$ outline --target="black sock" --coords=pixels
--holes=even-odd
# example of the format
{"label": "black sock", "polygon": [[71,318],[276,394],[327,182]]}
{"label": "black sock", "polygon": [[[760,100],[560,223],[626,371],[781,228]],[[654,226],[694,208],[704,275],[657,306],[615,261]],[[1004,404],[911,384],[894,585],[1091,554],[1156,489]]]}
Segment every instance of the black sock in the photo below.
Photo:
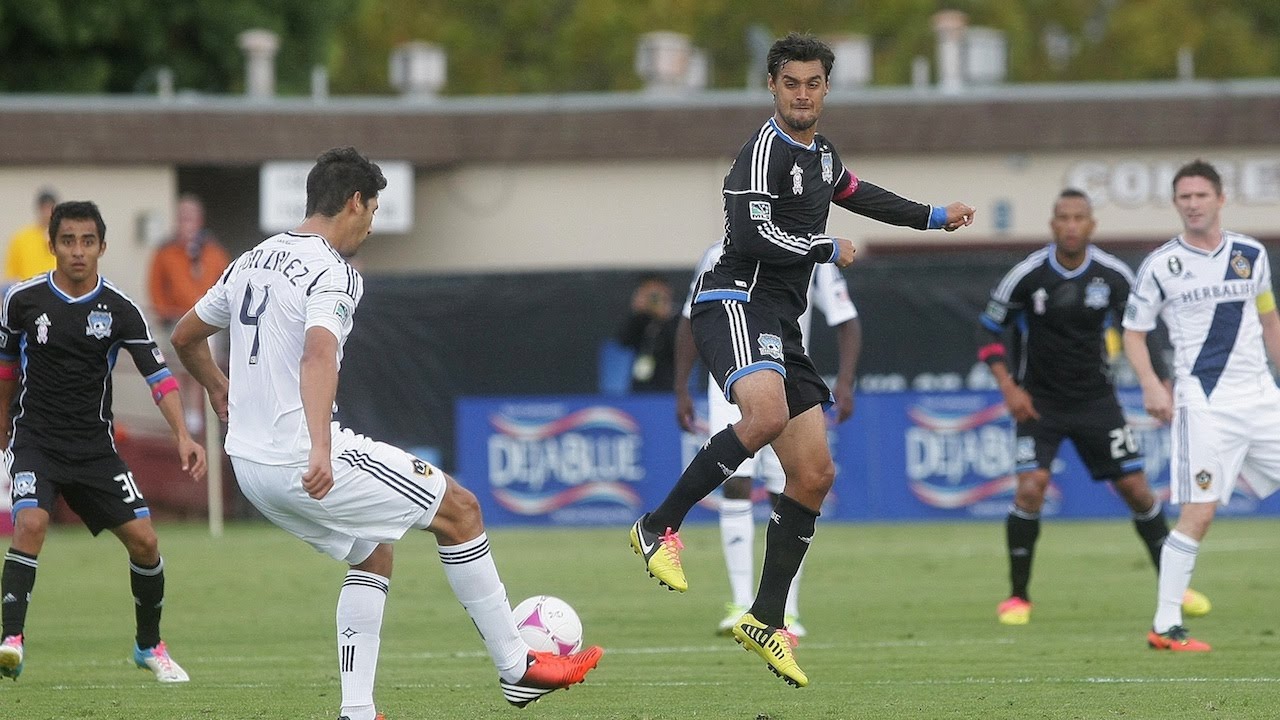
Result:
{"label": "black sock", "polygon": [[0,580],[0,617],[1,624],[0,637],[23,634],[25,625],[25,620],[37,572],[38,563],[36,557],[10,548],[6,554]]}
{"label": "black sock", "polygon": [[788,496],[782,494],[775,505],[767,528],[765,557],[756,598],[750,612],[759,620],[770,626],[781,627],[784,623],[785,604],[791,583],[801,564],[813,538],[818,512],[807,508]]}
{"label": "black sock", "polygon": [[1145,513],[1133,515],[1133,520],[1136,531],[1146,546],[1157,572],[1159,571],[1161,554],[1164,541],[1169,532],[1167,520],[1163,512],[1162,504],[1157,500],[1153,507]]}
{"label": "black sock", "polygon": [[728,426],[708,440],[695,456],[661,504],[650,513],[644,525],[649,532],[662,533],[668,528],[678,529],[692,507],[718,487],[733,474],[741,463],[751,456],[734,433],[733,426]]}
{"label": "black sock", "polygon": [[1030,513],[1015,507],[1011,508],[1006,521],[1006,537],[1010,566],[1011,595],[1029,601],[1028,587],[1031,573],[1035,545],[1040,529],[1040,513]]}
{"label": "black sock", "polygon": [[132,592],[135,600],[136,634],[136,641],[139,648],[146,649],[154,647],[161,641],[159,628],[164,597],[164,589],[163,558],[154,566],[149,568],[130,562],[130,576]]}

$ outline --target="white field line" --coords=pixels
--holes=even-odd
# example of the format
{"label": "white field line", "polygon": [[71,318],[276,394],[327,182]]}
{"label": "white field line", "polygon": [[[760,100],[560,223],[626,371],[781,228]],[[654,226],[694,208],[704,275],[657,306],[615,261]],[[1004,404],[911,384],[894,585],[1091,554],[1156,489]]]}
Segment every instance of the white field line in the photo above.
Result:
{"label": "white field line", "polygon": [[[974,686],[1059,685],[1063,686],[1116,685],[1180,685],[1184,684],[1263,685],[1280,684],[1280,677],[1081,677],[1055,677],[921,679],[917,680],[843,680],[821,679],[821,685],[844,687],[944,686]],[[736,687],[741,685],[741,680],[708,681],[642,681],[610,680],[598,681],[592,678],[591,685],[601,687]],[[224,683],[201,681],[200,687],[212,689],[332,688],[335,682],[310,683],[291,681],[286,682]],[[395,683],[396,689],[470,689],[495,687],[496,683],[487,681],[474,683]],[[56,685],[47,688],[54,691],[88,691],[137,689],[137,683],[122,684]]]}

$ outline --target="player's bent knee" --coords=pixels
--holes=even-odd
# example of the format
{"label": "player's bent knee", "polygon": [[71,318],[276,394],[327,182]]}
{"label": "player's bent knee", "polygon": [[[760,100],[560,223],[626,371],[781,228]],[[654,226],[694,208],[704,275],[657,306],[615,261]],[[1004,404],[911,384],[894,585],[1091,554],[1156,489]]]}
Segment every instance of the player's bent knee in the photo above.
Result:
{"label": "player's bent knee", "polygon": [[13,537],[12,546],[17,550],[31,554],[37,554],[42,547],[50,520],[49,513],[39,508],[27,508],[18,512],[14,520]]}
{"label": "player's bent knee", "polygon": [[752,483],[752,479],[744,476],[733,476],[726,480],[722,487],[723,489],[723,494],[726,499],[749,499],[751,495]]}
{"label": "player's bent knee", "polygon": [[458,483],[452,477],[446,476],[447,484],[440,506],[428,530],[433,533],[442,544],[458,544],[478,537],[483,531],[483,521],[479,502],[475,495]]}

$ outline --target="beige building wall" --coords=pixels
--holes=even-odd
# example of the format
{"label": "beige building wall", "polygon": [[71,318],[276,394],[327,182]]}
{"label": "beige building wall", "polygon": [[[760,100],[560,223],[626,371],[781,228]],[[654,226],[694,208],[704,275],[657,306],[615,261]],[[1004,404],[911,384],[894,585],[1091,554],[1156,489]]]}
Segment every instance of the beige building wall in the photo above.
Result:
{"label": "beige building wall", "polygon": [[[716,161],[479,166],[418,173],[414,233],[373,239],[362,253],[368,270],[435,273],[692,266],[708,243],[722,234],[721,184],[731,158]],[[1227,228],[1264,237],[1280,235],[1280,147],[1222,151],[1191,149],[1130,153],[1044,153],[926,157],[863,156],[846,159],[860,177],[920,201],[941,204],[960,199],[979,208],[975,226],[956,234],[919,232],[888,226],[833,208],[829,231],[865,243],[918,243],[940,245],[1023,242],[1033,245],[1048,241],[1048,218],[1053,199],[1062,188],[1075,185],[1095,199],[1099,240],[1155,240],[1176,235],[1180,226],[1170,203],[1170,180],[1179,165],[1198,156],[1214,162],[1226,177],[1228,204],[1223,217]]]}
{"label": "beige building wall", "polygon": [[[148,244],[170,227],[176,190],[176,170],[167,166],[105,167],[85,166],[24,167],[0,167],[0,230],[7,246],[8,236],[16,229],[34,220],[34,197],[39,188],[49,186],[58,193],[60,200],[92,200],[98,204],[107,227],[107,251],[100,262],[100,272],[142,306],[146,307],[146,269],[151,250]],[[151,399],[149,391],[126,352],[121,351],[113,376],[116,417],[128,426],[149,430],[165,427]]]}
{"label": "beige building wall", "polygon": [[[692,267],[708,243],[723,234],[720,188],[731,157],[706,160],[463,166],[439,170],[417,170],[414,232],[374,237],[361,253],[365,269],[371,272],[436,273]],[[1169,203],[1169,179],[1180,164],[1198,156],[1214,162],[1226,175],[1228,204],[1223,216],[1226,228],[1263,237],[1280,237],[1280,148],[1199,149],[1125,153],[1048,153],[929,156],[844,156],[860,177],[926,203],[962,200],[979,208],[975,226],[959,233],[919,232],[886,226],[833,208],[829,231],[865,243],[917,243],[941,245],[1024,242],[1030,246],[1048,242],[1047,222],[1053,197],[1065,186],[1077,186],[1093,195],[1099,224],[1097,240],[1156,240],[1176,235],[1180,224]],[[176,169],[163,166],[113,167],[0,167],[0,217],[4,236],[31,219],[35,191],[46,184],[55,188],[63,199],[93,199],[101,205],[108,228],[108,251],[102,262],[103,273],[145,307],[145,277],[151,246],[170,229],[176,186]],[[130,361],[122,361],[116,377],[117,411],[128,421],[156,426],[160,419]]]}

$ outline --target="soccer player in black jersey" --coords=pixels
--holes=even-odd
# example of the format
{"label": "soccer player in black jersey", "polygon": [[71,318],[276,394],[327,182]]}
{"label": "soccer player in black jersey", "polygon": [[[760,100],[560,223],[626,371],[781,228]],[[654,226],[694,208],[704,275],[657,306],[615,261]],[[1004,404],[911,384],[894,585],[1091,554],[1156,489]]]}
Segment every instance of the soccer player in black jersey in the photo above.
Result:
{"label": "soccer player in black jersey", "polygon": [[[1148,484],[1136,440],[1126,422],[1107,372],[1106,331],[1117,330],[1135,276],[1124,262],[1090,244],[1095,223],[1089,198],[1080,190],[1065,189],[1056,200],[1050,225],[1054,243],[1034,252],[1008,272],[994,291],[980,320],[978,356],[990,366],[1016,424],[1016,493],[1005,524],[1012,592],[997,608],[998,621],[1012,626],[1029,623],[1031,608],[1028,587],[1044,498],[1051,479],[1051,467],[1063,439],[1069,437],[1095,481],[1109,481],[1133,512],[1134,525],[1157,568],[1168,527],[1162,506]],[[1004,336],[1013,327],[1019,354],[1017,378],[1010,372]],[[1209,609],[1206,598],[1192,589],[1183,600],[1190,614],[1204,614]]]}
{"label": "soccer player in black jersey", "polygon": [[722,389],[741,411],[742,420],[713,434],[660,505],[637,520],[630,530],[630,543],[662,585],[681,592],[688,588],[678,555],[682,546],[677,530],[693,505],[718,487],[746,459],[768,443],[773,446],[786,474],[786,486],[773,511],[767,532],[764,564],[754,604],[731,630],[736,640],[765,659],[770,669],[793,686],[807,686],[808,678],[796,663],[783,622],[787,591],[812,539],[819,509],[833,482],[835,471],[827,441],[824,411],[833,398],[805,352],[797,320],[804,309],[815,263],[834,263],[843,268],[853,261],[854,247],[848,239],[825,235],[831,203],[885,223],[921,229],[955,229],[972,223],[974,208],[959,202],[940,208],[913,202],[858,178],[844,166],[830,141],[816,133],[834,57],[830,48],[810,35],[792,34],[774,43],[767,56],[768,86],[775,99],[775,113],[743,146],[723,185],[726,232],[722,259],[702,277],[694,291],[691,325],[700,356]]}
{"label": "soccer player in black jersey", "polygon": [[10,287],[0,309],[0,425],[8,441],[15,531],[0,576],[2,631],[0,635],[0,677],[17,678],[23,669],[23,629],[37,570],[37,561],[56,501],[60,495],[94,535],[108,528],[127,548],[136,622],[134,660],[138,667],[151,670],[160,682],[187,682],[188,676],[168,653],[159,628],[164,596],[164,568],[149,510],[130,471],[117,453],[112,434],[112,368],[121,347],[131,355],[176,439],[182,468],[197,480],[205,473],[205,452],[187,432],[177,387],[137,305],[98,273],[98,262],[105,250],[105,224],[94,202],[64,202],[55,207],[49,227],[50,247],[56,258],[56,269]]}

